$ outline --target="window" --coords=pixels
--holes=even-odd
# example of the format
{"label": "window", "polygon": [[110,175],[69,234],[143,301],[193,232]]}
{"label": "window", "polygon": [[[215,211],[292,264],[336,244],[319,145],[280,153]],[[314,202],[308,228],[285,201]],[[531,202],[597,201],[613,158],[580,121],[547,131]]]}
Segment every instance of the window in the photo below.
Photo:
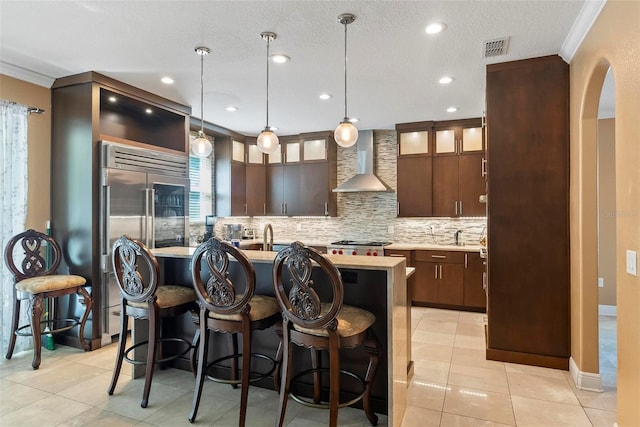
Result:
{"label": "window", "polygon": [[190,166],[189,170],[190,178],[189,211],[189,218],[190,222],[204,222],[207,215],[212,215],[213,210],[212,195],[212,163],[211,158],[203,158],[190,156]]}

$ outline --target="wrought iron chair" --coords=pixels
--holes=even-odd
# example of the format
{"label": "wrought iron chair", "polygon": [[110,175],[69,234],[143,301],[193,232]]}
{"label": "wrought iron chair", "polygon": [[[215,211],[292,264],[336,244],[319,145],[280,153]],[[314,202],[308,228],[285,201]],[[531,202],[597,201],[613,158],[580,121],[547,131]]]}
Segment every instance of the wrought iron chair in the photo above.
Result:
{"label": "wrought iron chair", "polygon": [[[378,418],[370,406],[370,393],[380,356],[381,346],[371,327],[375,321],[375,316],[368,311],[355,307],[343,305],[344,290],[340,271],[318,251],[299,242],[293,242],[290,246],[280,251],[274,260],[273,275],[276,297],[281,308],[283,317],[282,340],[277,356],[281,372],[280,397],[276,425],[283,426],[288,396],[301,404],[314,407],[329,408],[329,425],[333,427],[337,425],[338,409],[361,401],[367,418],[372,425],[377,425]],[[369,355],[369,361],[365,377],[340,369],[340,348],[363,346]],[[299,373],[292,378],[293,344],[311,349],[312,368]],[[348,402],[339,403],[341,373],[355,379],[362,385],[361,393]],[[313,373],[313,398],[308,398],[291,393],[291,385],[294,380]],[[329,369],[321,368],[319,350],[329,351]],[[328,400],[322,386],[322,373],[329,372]],[[313,274],[314,265],[323,271],[320,275]]]}
{"label": "wrought iron chair", "polygon": [[[32,366],[34,370],[39,368],[41,361],[41,337],[46,333],[54,334],[68,331],[79,325],[78,333],[79,343],[85,350],[89,350],[89,345],[84,338],[84,329],[86,321],[92,308],[92,299],[85,287],[86,279],[77,275],[67,275],[55,274],[62,260],[62,251],[59,245],[52,237],[37,231],[29,229],[13,237],[8,243],[5,249],[5,263],[13,276],[15,284],[13,288],[13,309],[12,332],[5,358],[11,359],[15,346],[17,336],[32,336],[33,340],[34,352]],[[46,322],[42,320],[46,299],[75,294],[80,295],[81,301],[85,306],[85,312],[80,320],[74,318],[60,319],[53,319],[48,314]],[[24,299],[29,302],[30,324],[19,326],[21,303]],[[50,259],[48,263],[43,252],[48,250]],[[43,324],[47,325],[49,330],[42,329]]]}
{"label": "wrought iron chair", "polygon": [[[112,252],[113,268],[121,297],[121,324],[116,361],[112,378],[108,391],[109,396],[113,394],[121,370],[123,359],[132,364],[146,364],[144,389],[140,407],[147,408],[155,364],[162,364],[187,354],[192,348],[191,342],[182,338],[166,338],[161,336],[161,320],[167,317],[176,317],[195,309],[196,293],[189,287],[158,284],[159,268],[156,258],[148,250],[144,244],[123,234],[114,244]],[[138,319],[149,319],[148,340],[126,347],[129,316]],[[172,341],[184,346],[184,351],[162,358],[162,346],[157,344],[164,341]],[[144,345],[148,345],[146,359],[142,360],[129,357],[131,351]]]}
{"label": "wrought iron chair", "polygon": [[[241,397],[239,419],[239,426],[245,426],[249,384],[269,376],[275,370],[275,360],[267,355],[251,353],[252,331],[267,329],[282,320],[276,298],[255,294],[256,279],[255,270],[250,260],[238,248],[213,237],[197,248],[192,258],[192,280],[198,297],[199,311],[197,338],[198,361],[191,364],[196,366],[196,382],[192,407],[188,420],[194,422],[197,414],[205,377],[215,381],[230,384],[235,387],[241,385]],[[232,353],[208,363],[208,356],[210,331],[230,333]],[[231,362],[229,379],[207,375],[207,370],[228,360]],[[251,372],[251,357],[258,357],[270,361],[271,369],[266,372]],[[231,281],[229,270],[230,258],[234,258],[242,271],[238,280]],[[238,353],[237,333],[242,333],[242,353]],[[238,358],[242,358],[241,374],[238,380]]]}

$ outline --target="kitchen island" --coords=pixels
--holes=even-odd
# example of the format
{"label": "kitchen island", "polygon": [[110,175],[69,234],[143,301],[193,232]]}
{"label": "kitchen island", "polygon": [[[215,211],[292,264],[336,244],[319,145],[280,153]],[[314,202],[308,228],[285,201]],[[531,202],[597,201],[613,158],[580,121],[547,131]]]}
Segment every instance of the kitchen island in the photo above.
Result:
{"label": "kitchen island", "polygon": [[[387,414],[389,425],[400,426],[407,403],[408,378],[412,370],[410,339],[410,306],[407,294],[407,276],[411,271],[406,269],[405,258],[330,255],[326,255],[341,271],[345,292],[345,304],[357,306],[372,312],[377,318],[372,328],[382,343],[383,352],[372,390],[371,402],[375,412]],[[152,250],[160,265],[161,282],[187,286],[191,286],[191,257],[196,248],[188,247],[171,247]],[[274,296],[271,272],[276,252],[243,250],[254,265],[256,272],[256,293]],[[278,337],[272,328],[265,331],[255,331],[253,339],[254,350],[274,356],[278,343]],[[345,349],[341,356],[341,367],[359,372],[366,366],[367,357],[364,351]],[[167,326],[167,336],[174,333],[190,339],[196,330],[190,318],[186,317]],[[132,336],[134,343],[138,341],[137,336],[146,336],[145,325],[134,325]],[[224,340],[223,350],[213,347],[210,358],[214,358],[226,352],[227,346]],[[299,349],[299,355],[295,357],[303,365],[308,358],[303,349]],[[272,383],[264,382],[256,385],[272,388]],[[187,369],[188,363],[184,362],[175,366]],[[229,272],[234,275],[233,262]]]}

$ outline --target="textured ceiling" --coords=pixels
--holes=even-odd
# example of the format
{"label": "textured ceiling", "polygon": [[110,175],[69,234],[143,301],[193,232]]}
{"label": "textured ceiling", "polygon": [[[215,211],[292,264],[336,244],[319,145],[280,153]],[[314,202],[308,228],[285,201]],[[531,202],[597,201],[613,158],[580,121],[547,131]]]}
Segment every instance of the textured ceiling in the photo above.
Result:
{"label": "textured ceiling", "polygon": [[[358,128],[392,129],[396,123],[478,117],[483,112],[486,64],[559,53],[585,1],[581,0],[525,1],[464,0],[452,1],[23,1],[0,0],[0,71],[7,74],[23,71],[48,85],[56,78],[92,70],[193,107],[193,115],[200,118],[200,57],[193,52],[196,46],[207,46],[213,52],[204,59],[204,120],[249,135],[257,135],[265,125],[266,44],[258,35],[267,30],[278,34],[270,52],[290,55],[290,63],[270,65],[270,124],[279,128],[278,135],[332,129],[342,120],[344,105],[344,31],[336,16],[349,11],[358,17],[348,28],[348,114],[359,118]],[[482,58],[484,41],[507,36],[511,37],[507,55],[487,59]],[[446,22],[447,30],[438,35],[427,35],[423,29],[432,21]],[[456,78],[449,86],[439,85],[438,79],[445,74]],[[176,80],[170,87],[159,81],[166,74]],[[324,91],[334,96],[326,102],[317,97]],[[235,114],[224,110],[229,104],[240,108]],[[448,106],[459,107],[458,113],[446,113]]]}

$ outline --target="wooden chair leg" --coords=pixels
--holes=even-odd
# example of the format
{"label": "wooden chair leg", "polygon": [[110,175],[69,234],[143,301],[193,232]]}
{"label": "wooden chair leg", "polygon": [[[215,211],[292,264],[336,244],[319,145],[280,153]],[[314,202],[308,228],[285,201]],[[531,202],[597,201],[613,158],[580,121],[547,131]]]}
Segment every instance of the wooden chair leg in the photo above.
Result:
{"label": "wooden chair leg", "polygon": [[[237,381],[238,377],[238,348],[237,333],[228,333],[228,342],[231,354],[235,356],[231,360],[231,377],[230,377],[232,381]],[[232,388],[236,389],[238,384],[232,384]]]}
{"label": "wooden chair leg", "polygon": [[122,303],[121,305],[121,314],[120,333],[118,343],[117,356],[114,369],[110,386],[108,390],[108,395],[113,395],[121,370],[126,348],[126,344],[128,324],[128,316],[126,313],[126,309]]}
{"label": "wooden chair leg", "polygon": [[86,351],[90,350],[90,344],[86,342],[84,334],[85,325],[90,313],[92,309],[93,303],[91,295],[87,291],[82,285],[75,292],[82,297],[85,307],[84,314],[80,321],[78,336],[80,344],[84,349]]}
{"label": "wooden chair leg", "polygon": [[206,325],[208,313],[206,310],[201,310],[199,329],[196,333],[198,334],[200,338],[197,350],[198,356],[197,370],[195,387],[191,410],[188,419],[192,424],[195,420],[199,406],[204,382],[206,374],[210,333],[209,332]]}
{"label": "wooden chair leg", "polygon": [[37,294],[30,297],[31,311],[31,315],[30,319],[34,350],[34,354],[32,363],[32,367],[35,371],[38,369],[41,361],[41,330],[40,323],[43,311],[43,304],[44,302],[42,296]]}
{"label": "wooden chair leg", "polygon": [[275,358],[275,369],[273,373],[274,389],[277,393],[280,393],[280,381],[283,351],[283,332],[282,322],[275,323],[275,331],[279,338],[279,342],[276,353]]}
{"label": "wooden chair leg", "polygon": [[200,326],[198,323],[198,327],[195,332],[192,343],[191,360],[191,370],[194,377],[198,376],[197,375],[197,360],[199,352],[198,347],[199,349],[200,334],[201,334],[200,330]]}
{"label": "wooden chair leg", "polygon": [[141,404],[141,408],[147,408],[149,396],[153,377],[157,341],[160,325],[160,321],[158,313],[151,307],[149,317],[149,327],[148,348],[145,375],[145,382]]}
{"label": "wooden chair leg", "polygon": [[5,357],[7,359],[11,359],[15,346],[17,336],[16,333],[19,326],[20,308],[21,304],[21,300],[18,300],[15,294],[16,292],[14,288],[14,302],[15,300],[14,306],[12,324],[11,330],[11,334],[7,351]]}
{"label": "wooden chair leg", "polygon": [[310,349],[312,368],[314,370],[313,375],[314,388],[313,389],[313,399],[314,403],[320,403],[321,401],[322,380],[321,367],[321,354],[320,350]]}
{"label": "wooden chair leg", "polygon": [[376,426],[378,421],[378,418],[371,408],[370,403],[371,387],[376,374],[381,352],[381,344],[371,329],[369,332],[369,338],[364,343],[364,347],[369,355],[369,363],[365,378],[365,393],[363,399],[363,409],[371,425]]}
{"label": "wooden chair leg", "polygon": [[330,331],[329,344],[329,354],[330,364],[329,368],[330,372],[330,382],[329,386],[330,390],[329,401],[329,408],[330,412],[329,419],[329,423],[330,427],[336,427],[338,420],[339,401],[340,391],[340,365],[339,361],[340,357],[339,350],[339,338],[335,331]]}
{"label": "wooden chair leg", "polygon": [[284,424],[287,403],[289,395],[291,371],[292,344],[290,341],[288,326],[285,321],[283,328],[283,351],[282,366],[279,405],[276,420],[276,424],[278,427],[282,427]]}
{"label": "wooden chair leg", "polygon": [[239,417],[239,427],[244,427],[245,425],[247,407],[251,364],[251,328],[249,316],[246,314],[243,320],[242,331],[242,366],[241,389],[240,416]]}

